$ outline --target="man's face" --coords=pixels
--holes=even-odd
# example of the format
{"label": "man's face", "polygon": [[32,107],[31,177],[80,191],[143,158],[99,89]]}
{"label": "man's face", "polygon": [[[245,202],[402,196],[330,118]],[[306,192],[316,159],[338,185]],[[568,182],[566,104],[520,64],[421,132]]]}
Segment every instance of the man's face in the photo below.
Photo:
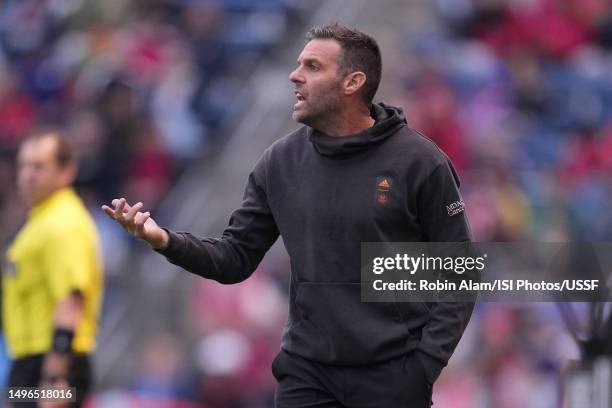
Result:
{"label": "man's face", "polygon": [[330,39],[313,39],[307,43],[298,59],[298,66],[289,76],[290,81],[294,83],[297,100],[293,108],[292,118],[296,121],[314,127],[321,123],[340,109],[342,104],[342,78],[338,73],[339,66],[338,58],[342,48],[337,41]]}
{"label": "man's face", "polygon": [[17,185],[20,194],[28,206],[32,207],[49,196],[53,193],[71,182],[71,172],[70,165],[60,166],[56,158],[57,141],[49,136],[25,142],[20,148],[17,160]]}

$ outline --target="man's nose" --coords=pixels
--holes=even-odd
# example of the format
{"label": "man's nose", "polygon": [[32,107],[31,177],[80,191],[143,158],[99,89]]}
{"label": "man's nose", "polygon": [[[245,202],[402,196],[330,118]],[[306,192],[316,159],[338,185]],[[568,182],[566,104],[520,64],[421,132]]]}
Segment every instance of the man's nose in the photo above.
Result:
{"label": "man's nose", "polygon": [[289,80],[294,83],[303,83],[304,81],[303,77],[300,72],[299,68],[291,72],[289,76]]}

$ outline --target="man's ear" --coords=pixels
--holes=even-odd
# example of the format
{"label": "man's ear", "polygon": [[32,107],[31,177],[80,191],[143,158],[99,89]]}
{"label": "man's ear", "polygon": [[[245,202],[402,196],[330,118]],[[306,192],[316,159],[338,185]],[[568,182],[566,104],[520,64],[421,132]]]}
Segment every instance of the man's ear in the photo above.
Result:
{"label": "man's ear", "polygon": [[362,88],[366,81],[366,74],[360,71],[356,71],[346,76],[343,82],[344,94],[347,95],[351,95],[357,92]]}

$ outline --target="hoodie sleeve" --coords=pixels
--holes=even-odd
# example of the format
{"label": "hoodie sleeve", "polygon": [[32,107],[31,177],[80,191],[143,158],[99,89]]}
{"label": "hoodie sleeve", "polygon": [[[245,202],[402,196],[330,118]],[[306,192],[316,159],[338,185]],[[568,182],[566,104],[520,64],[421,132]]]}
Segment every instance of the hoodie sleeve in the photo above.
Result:
{"label": "hoodie sleeve", "polygon": [[[421,187],[418,194],[419,216],[427,241],[434,242],[460,242],[471,241],[471,235],[462,198],[459,192],[459,180],[450,162],[446,160],[437,166],[425,181]],[[435,381],[453,353],[470,319],[474,306],[474,302],[436,302],[431,305],[430,319],[424,328],[421,340],[417,347],[418,355],[431,384]]]}
{"label": "hoodie sleeve", "polygon": [[279,235],[278,228],[268,205],[266,189],[265,155],[257,164],[249,176],[241,207],[234,211],[230,217],[229,224],[220,238],[199,238],[187,232],[175,232],[167,230],[170,236],[168,247],[158,252],[166,257],[168,261],[179,266],[192,273],[227,284],[240,282],[248,278],[256,268],[271,245],[275,242]]}

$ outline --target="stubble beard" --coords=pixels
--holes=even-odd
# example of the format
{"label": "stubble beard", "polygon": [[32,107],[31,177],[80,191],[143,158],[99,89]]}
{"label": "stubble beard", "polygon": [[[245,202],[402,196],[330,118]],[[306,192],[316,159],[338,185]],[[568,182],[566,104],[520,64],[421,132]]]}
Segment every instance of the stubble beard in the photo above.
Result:
{"label": "stubble beard", "polygon": [[314,129],[322,131],[327,127],[329,123],[333,121],[340,109],[340,100],[338,90],[333,89],[323,95],[310,95],[301,111],[294,111],[292,117],[296,122],[301,123]]}

